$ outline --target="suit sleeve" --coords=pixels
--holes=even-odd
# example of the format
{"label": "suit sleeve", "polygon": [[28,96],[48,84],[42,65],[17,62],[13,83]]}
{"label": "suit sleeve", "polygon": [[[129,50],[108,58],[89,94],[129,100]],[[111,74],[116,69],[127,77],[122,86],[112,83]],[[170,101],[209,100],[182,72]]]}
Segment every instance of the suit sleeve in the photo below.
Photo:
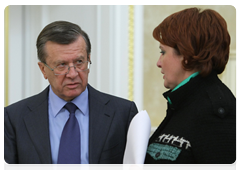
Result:
{"label": "suit sleeve", "polygon": [[128,125],[130,125],[131,121],[133,118],[138,112],[138,110],[135,103],[133,102],[131,102],[130,109],[130,111],[128,121]]}
{"label": "suit sleeve", "polygon": [[4,108],[4,158],[6,163],[13,164],[17,164],[17,154],[16,139],[15,132],[11,122],[6,108]]}

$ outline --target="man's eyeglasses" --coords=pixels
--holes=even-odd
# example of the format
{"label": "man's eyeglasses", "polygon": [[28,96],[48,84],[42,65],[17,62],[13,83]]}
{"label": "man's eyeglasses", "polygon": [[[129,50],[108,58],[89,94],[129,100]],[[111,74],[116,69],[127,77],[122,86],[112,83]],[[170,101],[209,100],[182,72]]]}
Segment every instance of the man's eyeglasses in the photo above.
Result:
{"label": "man's eyeglasses", "polygon": [[77,63],[72,66],[69,66],[65,64],[61,64],[56,66],[57,67],[52,68],[45,63],[44,62],[45,66],[46,66],[52,71],[53,71],[55,75],[65,75],[69,73],[70,69],[70,67],[74,67],[74,69],[78,72],[80,72],[85,71],[90,69],[90,65],[92,64],[91,61],[84,61],[86,62],[81,61],[77,61]]}

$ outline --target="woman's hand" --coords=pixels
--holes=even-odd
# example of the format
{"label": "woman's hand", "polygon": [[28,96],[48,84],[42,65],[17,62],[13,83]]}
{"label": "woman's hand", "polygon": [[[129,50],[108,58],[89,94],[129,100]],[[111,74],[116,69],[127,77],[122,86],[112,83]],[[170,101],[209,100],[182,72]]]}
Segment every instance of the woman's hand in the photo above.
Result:
{"label": "woman's hand", "polygon": [[129,170],[144,170],[139,167],[140,166],[135,165],[131,165],[129,168]]}

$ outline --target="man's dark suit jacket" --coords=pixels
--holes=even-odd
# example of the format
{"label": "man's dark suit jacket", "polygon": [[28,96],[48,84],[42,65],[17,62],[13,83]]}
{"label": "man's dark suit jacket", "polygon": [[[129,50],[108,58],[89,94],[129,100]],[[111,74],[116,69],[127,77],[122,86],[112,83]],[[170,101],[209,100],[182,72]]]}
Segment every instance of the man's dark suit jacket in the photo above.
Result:
{"label": "man's dark suit jacket", "polygon": [[[39,94],[23,100],[4,108],[4,158],[7,163],[18,164],[52,164],[49,130],[48,109],[48,98],[49,86],[44,91]],[[130,122],[137,112],[138,112],[135,103],[100,92],[88,85],[89,95],[89,164],[96,164],[100,163],[109,164],[120,164],[123,162],[123,158],[126,142],[126,136]]]}

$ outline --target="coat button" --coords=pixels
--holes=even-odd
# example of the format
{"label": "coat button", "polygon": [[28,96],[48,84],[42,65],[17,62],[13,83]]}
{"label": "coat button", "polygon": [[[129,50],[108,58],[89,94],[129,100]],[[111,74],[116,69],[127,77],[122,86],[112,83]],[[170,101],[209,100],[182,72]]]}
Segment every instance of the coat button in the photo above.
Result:
{"label": "coat button", "polygon": [[218,109],[218,113],[221,115],[223,115],[225,112],[224,108],[219,107],[221,108]]}
{"label": "coat button", "polygon": [[226,114],[226,112],[224,108],[220,107],[219,109],[218,107],[218,116],[222,118],[224,118]]}
{"label": "coat button", "polygon": [[160,156],[160,152],[157,152],[155,155],[156,159],[157,158]]}

